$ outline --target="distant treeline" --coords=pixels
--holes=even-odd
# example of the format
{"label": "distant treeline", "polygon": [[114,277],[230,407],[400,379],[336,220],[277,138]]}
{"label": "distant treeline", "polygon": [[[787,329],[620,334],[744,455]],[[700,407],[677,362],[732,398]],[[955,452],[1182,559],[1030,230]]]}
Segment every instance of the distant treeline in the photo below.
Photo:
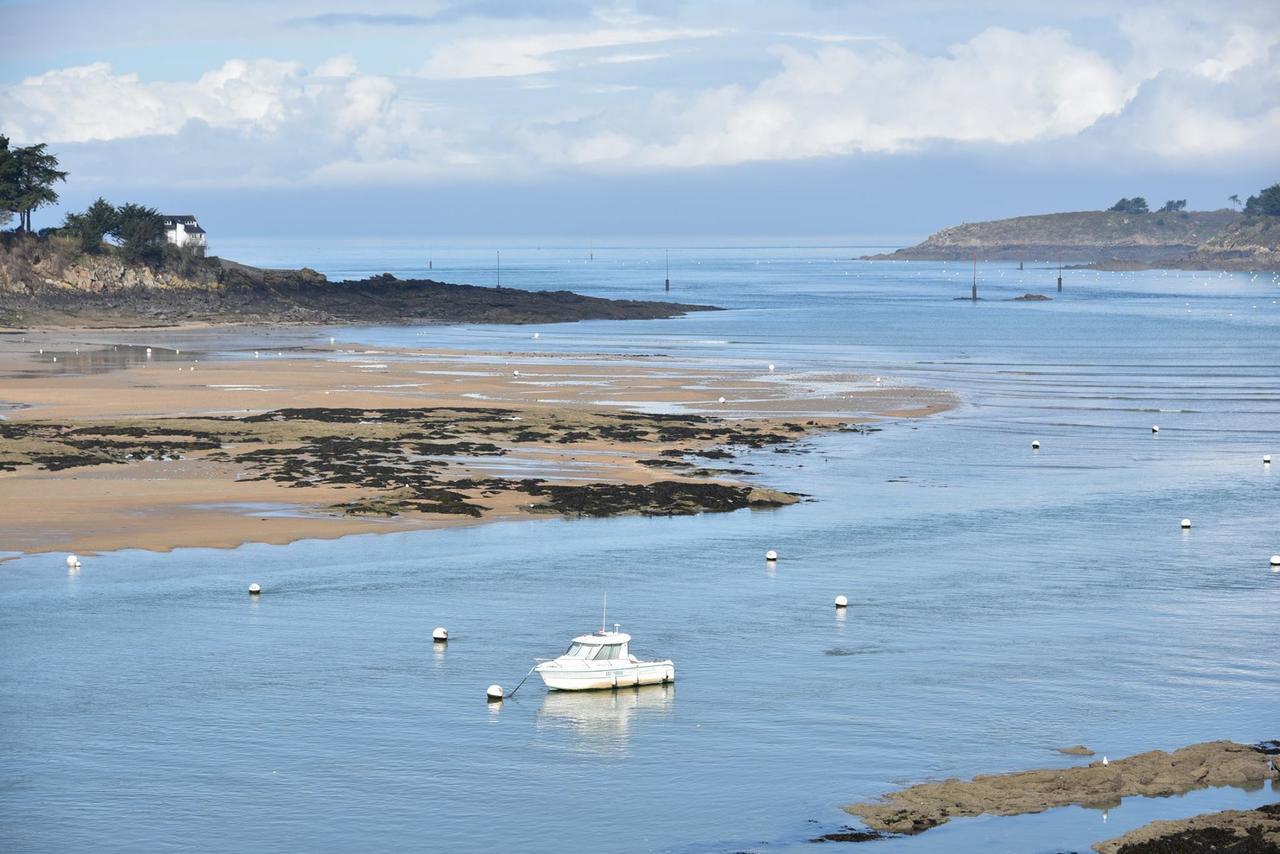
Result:
{"label": "distant treeline", "polygon": [[[1234,194],[1230,195],[1227,200],[1238,209],[1242,208],[1245,216],[1280,216],[1280,182],[1260,191],[1257,195],[1251,196],[1242,204],[1238,195]],[[1132,214],[1145,214],[1151,212],[1148,203],[1144,197],[1136,196],[1131,198],[1122,198],[1107,210],[1113,212]],[[1187,203],[1185,199],[1169,200],[1155,213],[1177,213],[1186,211]]]}

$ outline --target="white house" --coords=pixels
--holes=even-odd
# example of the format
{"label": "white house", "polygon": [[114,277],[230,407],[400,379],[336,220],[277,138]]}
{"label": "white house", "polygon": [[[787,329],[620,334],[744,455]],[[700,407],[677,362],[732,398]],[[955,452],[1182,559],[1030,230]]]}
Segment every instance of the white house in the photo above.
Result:
{"label": "white house", "polygon": [[189,246],[202,256],[207,248],[206,233],[199,225],[195,217],[191,215],[163,215],[165,226],[166,239],[171,243],[179,247]]}

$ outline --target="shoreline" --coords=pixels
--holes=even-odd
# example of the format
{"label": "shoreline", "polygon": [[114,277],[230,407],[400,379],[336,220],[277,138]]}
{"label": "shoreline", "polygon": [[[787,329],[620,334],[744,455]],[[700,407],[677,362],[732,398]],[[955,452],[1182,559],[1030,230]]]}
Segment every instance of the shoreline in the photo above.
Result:
{"label": "shoreline", "polygon": [[[1158,749],[1109,762],[1105,757],[1082,766],[979,775],[965,782],[955,778],[923,783],[889,793],[877,801],[856,803],[844,807],[845,811],[861,819],[873,832],[912,835],[922,833],[956,818],[985,815],[1010,816],[1044,812],[1049,809],[1074,805],[1099,808],[1117,807],[1125,796],[1165,797],[1211,787],[1259,785],[1280,780],[1280,771],[1268,760],[1276,748],[1276,741],[1247,745],[1226,741],[1213,741],[1188,746],[1167,753]],[[1080,748],[1069,748],[1058,752],[1081,756]]]}
{"label": "shoreline", "polygon": [[[758,484],[732,461],[743,449],[773,447],[791,450],[808,435],[889,419],[923,417],[957,405],[950,392],[877,384],[867,377],[838,373],[769,371],[753,366],[712,367],[649,356],[525,352],[489,353],[433,349],[362,349],[349,343],[267,353],[209,360],[194,351],[92,341],[102,329],[59,329],[0,336],[0,376],[6,377],[0,433],[0,500],[13,509],[0,524],[0,537],[25,554],[64,550],[89,553],[129,548],[217,547],[475,524],[486,521],[566,516],[661,515],[782,506],[801,499]],[[260,331],[249,327],[236,344],[258,339]]]}

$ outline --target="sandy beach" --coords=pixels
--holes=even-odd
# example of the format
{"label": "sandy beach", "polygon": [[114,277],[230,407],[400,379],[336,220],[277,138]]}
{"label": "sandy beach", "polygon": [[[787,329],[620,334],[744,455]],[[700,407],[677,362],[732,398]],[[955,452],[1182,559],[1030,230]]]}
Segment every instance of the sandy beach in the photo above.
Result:
{"label": "sandy beach", "polygon": [[[195,350],[174,344],[184,333],[167,331],[165,347],[146,348],[147,331],[57,330],[0,335],[0,406],[4,406],[0,450],[1,539],[5,553],[237,545],[546,516],[548,501],[565,512],[606,513],[601,504],[618,501],[617,512],[659,512],[671,485],[688,484],[684,512],[721,507],[726,495],[702,496],[705,485],[732,485],[743,506],[768,506],[795,500],[740,481],[734,472],[706,469],[685,456],[725,444],[790,442],[817,431],[936,413],[956,404],[951,394],[849,374],[770,372],[767,365],[722,367],[677,363],[659,356],[631,357],[536,352],[468,353],[444,350],[373,350],[350,341],[319,348],[297,346],[309,334],[268,338],[252,330],[223,330],[211,339],[224,348],[212,359],[209,332],[187,330]],[[316,431],[368,444],[422,439],[404,432],[403,417],[357,418],[349,412],[467,411],[439,426],[455,444],[435,447],[428,466],[412,453],[393,458],[383,445],[376,463],[356,451],[340,479],[323,464],[330,451],[311,449],[323,476],[291,477],[280,470]],[[298,429],[239,426],[237,421],[280,410],[312,413],[287,417]],[[275,454],[270,470],[244,461],[245,441]],[[626,485],[632,491],[547,495],[548,485],[564,489]],[[677,434],[663,419],[695,418],[699,426]],[[400,475],[367,477],[361,466],[387,474],[389,464]],[[440,512],[439,489],[448,488],[449,512]],[[274,349],[244,350],[255,339]],[[423,466],[436,469],[430,482],[421,480]],[[541,486],[507,487],[534,478]]]}

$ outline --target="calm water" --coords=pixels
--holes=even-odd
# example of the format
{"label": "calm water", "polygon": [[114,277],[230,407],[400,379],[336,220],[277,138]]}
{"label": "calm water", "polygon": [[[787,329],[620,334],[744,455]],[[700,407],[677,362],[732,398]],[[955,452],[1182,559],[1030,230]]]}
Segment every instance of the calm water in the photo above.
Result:
{"label": "calm water", "polygon": [[[88,558],[69,576],[60,555],[20,558],[0,565],[0,850],[562,850],[706,852],[808,850],[808,839],[846,824],[840,805],[929,778],[1078,763],[1051,748],[1081,742],[1112,756],[1218,738],[1252,741],[1280,736],[1280,577],[1266,563],[1280,548],[1280,474],[1262,466],[1263,453],[1280,456],[1280,285],[1269,275],[1067,273],[1066,292],[1054,291],[1055,270],[980,265],[981,303],[964,303],[972,273],[966,265],[853,262],[866,248],[682,247],[672,253],[672,298],[733,309],[671,320],[530,327],[419,327],[317,330],[363,344],[671,354],[684,360],[778,365],[779,372],[845,368],[957,391],[966,405],[933,419],[808,440],[800,453],[757,452],[743,460],[762,482],[811,494],[815,501],[778,511],[670,519],[561,520],[158,555],[133,550]],[[1077,850],[1152,819],[1277,801],[1272,787],[1126,802],[1108,813],[1071,807],[1037,816],[971,819],[867,849],[886,852]],[[514,686],[532,662],[596,625],[602,592],[640,652],[673,656],[680,672],[676,687],[586,696],[547,695],[532,681],[499,708],[483,702],[488,683]],[[644,247],[537,247],[503,247],[503,284],[630,297],[661,295],[662,249]],[[279,266],[308,264],[336,278],[382,271],[424,276],[424,253],[414,244],[244,244],[218,247],[231,258]],[[489,283],[490,246],[430,249],[437,278]],[[217,341],[152,335],[152,342],[217,350]],[[1030,289],[1056,297],[1049,303],[1003,302]],[[430,644],[434,625],[450,627],[448,649]],[[258,603],[242,593],[250,579],[267,589]],[[783,553],[774,571],[761,560],[767,547]],[[843,616],[829,604],[841,592],[852,602]]]}

